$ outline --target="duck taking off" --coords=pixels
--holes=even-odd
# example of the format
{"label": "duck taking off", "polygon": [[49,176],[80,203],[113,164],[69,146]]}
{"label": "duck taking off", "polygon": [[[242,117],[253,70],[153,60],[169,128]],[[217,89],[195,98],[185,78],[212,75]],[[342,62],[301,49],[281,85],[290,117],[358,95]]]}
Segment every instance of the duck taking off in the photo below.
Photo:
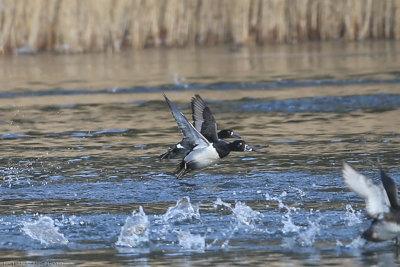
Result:
{"label": "duck taking off", "polygon": [[[211,141],[212,132],[210,126],[211,124],[215,124],[216,128],[216,121],[209,108],[206,104],[204,100],[197,93],[192,99],[191,103],[193,123],[194,127],[209,141]],[[186,156],[187,154],[192,148],[189,143],[182,139],[180,142],[170,147],[167,151],[160,155],[160,159],[166,159],[175,158],[179,156]],[[241,137],[231,129],[223,129],[217,133],[219,139],[239,138]],[[210,121],[206,121],[203,115],[204,112],[208,112],[212,115],[209,117]]]}
{"label": "duck taking off", "polygon": [[388,240],[396,238],[400,233],[400,208],[397,193],[397,187],[394,181],[380,168],[380,177],[383,185],[377,185],[370,179],[359,173],[346,163],[344,163],[342,171],[344,180],[348,187],[354,192],[364,199],[366,203],[366,209],[367,215],[373,219],[370,227],[362,233],[362,238],[368,241],[377,242]]}
{"label": "duck taking off", "polygon": [[[218,138],[217,131],[215,123],[210,123],[203,127],[207,128],[207,131],[210,135],[210,140],[208,140],[193,126],[179,110],[164,94],[165,99],[177,124],[183,135],[183,141],[187,143],[190,149],[176,169],[174,173],[178,178],[180,178],[187,173],[194,170],[198,170],[208,166],[227,156],[232,151],[253,151],[252,147],[248,145],[242,140],[237,140],[230,142],[225,141]],[[209,108],[205,108],[202,113],[204,122],[213,121],[213,117]]]}

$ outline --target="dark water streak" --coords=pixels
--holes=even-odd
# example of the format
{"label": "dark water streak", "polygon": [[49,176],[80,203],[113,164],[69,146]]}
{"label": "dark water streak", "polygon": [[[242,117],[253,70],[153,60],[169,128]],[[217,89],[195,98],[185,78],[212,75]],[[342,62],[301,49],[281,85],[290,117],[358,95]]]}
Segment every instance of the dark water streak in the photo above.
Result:
{"label": "dark water streak", "polygon": [[163,85],[155,87],[143,87],[121,88],[115,88],[100,90],[88,90],[82,89],[72,90],[68,90],[60,88],[30,92],[30,91],[14,93],[15,92],[0,92],[0,98],[36,97],[66,95],[85,95],[108,94],[126,94],[139,93],[166,92],[170,91],[174,92],[178,91],[199,90],[218,90],[259,89],[264,89],[294,87],[311,87],[316,86],[320,87],[327,86],[340,86],[361,85],[366,84],[370,85],[379,84],[396,84],[400,83],[400,78],[394,78],[392,79],[369,79],[347,80],[322,80],[296,81],[286,81],[282,80],[277,82],[266,82],[244,83],[230,83],[226,82],[213,84],[185,84]]}

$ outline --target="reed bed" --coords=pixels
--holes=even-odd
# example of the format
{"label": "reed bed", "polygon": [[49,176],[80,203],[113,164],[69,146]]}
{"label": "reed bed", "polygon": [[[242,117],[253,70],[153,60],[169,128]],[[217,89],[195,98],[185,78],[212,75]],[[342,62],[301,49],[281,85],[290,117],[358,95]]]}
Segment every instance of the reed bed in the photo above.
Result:
{"label": "reed bed", "polygon": [[175,46],[212,45],[226,43],[245,45],[251,44],[264,45],[270,43],[300,42],[310,40],[327,40],[342,39],[350,41],[370,39],[400,39],[400,0],[28,0],[1,0],[0,19],[0,48],[3,53],[18,51],[23,52],[50,51],[62,52],[119,51],[124,48],[167,47]]}

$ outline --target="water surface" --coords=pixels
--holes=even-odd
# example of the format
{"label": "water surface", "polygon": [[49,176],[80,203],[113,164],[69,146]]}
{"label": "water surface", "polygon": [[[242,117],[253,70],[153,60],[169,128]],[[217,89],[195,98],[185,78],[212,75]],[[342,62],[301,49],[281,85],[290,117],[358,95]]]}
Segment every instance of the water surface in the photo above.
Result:
{"label": "water surface", "polygon": [[[371,265],[379,263],[398,264],[397,249],[391,241],[359,247],[355,245],[358,236],[370,223],[363,213],[363,201],[347,189],[341,177],[341,164],[344,159],[366,175],[378,179],[376,159],[379,155],[385,169],[399,183],[399,150],[400,83],[398,42],[378,42],[345,44],[334,42],[244,49],[234,53],[225,47],[182,50],[152,50],[125,52],[115,55],[106,54],[13,56],[3,58],[0,64],[0,147],[0,254],[3,262],[88,264],[176,265],[215,265],[227,263],[237,265]],[[250,145],[267,146],[259,153],[233,153],[214,166],[188,175],[179,181],[171,174],[179,160],[160,161],[157,156],[182,138],[162,96],[163,91],[190,118],[190,99],[196,92],[204,98],[216,117],[219,128],[234,128]],[[137,234],[136,239],[129,235],[132,231]]]}

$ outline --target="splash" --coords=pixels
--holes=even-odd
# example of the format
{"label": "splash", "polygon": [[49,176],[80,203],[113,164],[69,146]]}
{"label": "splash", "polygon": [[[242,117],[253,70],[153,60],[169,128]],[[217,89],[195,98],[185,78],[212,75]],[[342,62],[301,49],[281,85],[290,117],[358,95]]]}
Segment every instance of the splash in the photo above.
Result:
{"label": "splash", "polygon": [[260,212],[254,210],[245,204],[239,201],[235,204],[235,206],[232,210],[234,217],[238,223],[238,224],[243,225],[254,227],[255,227],[256,223],[260,220]]}
{"label": "splash", "polygon": [[267,201],[271,201],[272,199],[272,198],[268,192],[266,193],[265,194],[265,200]]}
{"label": "splash", "polygon": [[221,206],[226,207],[231,209],[231,204],[228,203],[221,200],[221,198],[217,198],[217,199],[214,203],[214,208],[217,208],[217,206]]}
{"label": "splash", "polygon": [[116,243],[117,246],[122,246],[133,247],[133,248],[146,246],[149,242],[149,221],[147,216],[144,212],[142,206],[139,207],[139,212],[133,211],[131,216],[128,216],[122,228],[117,242]]}
{"label": "splash", "polygon": [[296,240],[301,246],[312,246],[315,242],[315,237],[319,234],[320,230],[319,219],[318,220],[313,222],[309,220],[308,221],[309,227],[304,230],[303,232],[299,233],[299,234]]}
{"label": "splash", "polygon": [[[367,242],[367,241],[360,236],[359,236],[353,240],[349,244],[345,245],[340,241],[338,240],[336,240],[336,246],[338,250],[339,253],[346,252],[344,253],[349,253],[355,256],[360,257],[363,252],[364,246],[366,246]],[[388,265],[391,266],[393,265]]]}
{"label": "splash", "polygon": [[219,197],[214,203],[214,207],[218,212],[226,215],[230,215],[235,220],[231,222],[230,227],[226,228],[224,232],[221,234],[224,238],[222,240],[218,238],[214,239],[207,247],[210,247],[220,243],[220,247],[223,249],[227,248],[231,239],[241,228],[245,227],[245,231],[251,230],[252,231],[262,232],[264,233],[268,232],[264,225],[259,229],[258,225],[261,221],[261,213],[252,209],[252,208],[243,203],[239,201],[236,202],[234,207],[232,209],[232,205],[223,201]]}
{"label": "splash", "polygon": [[192,234],[189,232],[183,231],[179,231],[177,232],[178,236],[179,244],[184,250],[188,250],[200,252],[203,252],[205,248],[205,237],[202,236],[198,234]]}
{"label": "splash", "polygon": [[285,233],[295,232],[299,232],[300,228],[300,227],[294,224],[292,220],[291,214],[292,213],[288,212],[282,217],[283,228],[282,229],[282,233],[287,234]]}
{"label": "splash", "polygon": [[65,245],[69,242],[64,236],[63,234],[59,233],[57,228],[53,219],[47,216],[42,216],[37,221],[33,222],[23,222],[23,226],[22,230],[29,236],[33,239],[37,240],[46,245],[57,244],[61,244]]}
{"label": "splash", "polygon": [[344,247],[343,243],[341,241],[337,240],[336,241],[336,246],[339,247]]}
{"label": "splash", "polygon": [[357,224],[360,224],[362,221],[360,217],[361,216],[361,212],[360,211],[356,212],[349,203],[348,205],[347,203],[346,207],[346,211],[344,219],[347,221],[347,226],[353,226]]}
{"label": "splash", "polygon": [[352,241],[352,242],[345,246],[346,247],[344,248],[357,250],[365,246],[367,242],[366,240],[359,236],[360,237],[358,237]]}
{"label": "splash", "polygon": [[175,73],[173,78],[174,82],[175,85],[179,87],[188,88],[189,86],[189,84],[184,82],[186,81],[186,78],[182,77],[181,77],[176,73]]}
{"label": "splash", "polygon": [[265,193],[265,200],[268,201],[281,201],[281,199],[287,196],[287,192],[285,191],[283,191],[280,195],[279,197],[273,197],[268,193],[269,192]]}
{"label": "splash", "polygon": [[301,227],[297,226],[292,230],[296,234],[295,235],[291,237],[283,238],[283,245],[286,247],[296,247],[294,246],[310,247],[314,245],[316,237],[317,236],[319,235],[321,227],[319,223],[321,218],[321,216],[314,221],[310,221],[312,220],[308,219],[308,226]]}
{"label": "splash", "polygon": [[223,201],[219,198],[217,198],[213,205],[215,210],[216,210],[221,214],[230,214],[232,213],[232,209],[231,204]]}
{"label": "splash", "polygon": [[[265,194],[265,199],[268,201],[274,201],[278,202],[278,205],[279,209],[284,209],[287,211],[286,212],[283,216],[282,214],[282,218],[281,222],[283,223],[282,233],[287,234],[285,233],[295,232],[299,232],[300,228],[300,227],[294,224],[292,218],[292,212],[296,212],[298,210],[294,207],[291,207],[283,203],[282,197],[283,198],[287,196],[287,192],[283,191],[278,197],[274,196],[275,197],[272,196],[268,193]],[[301,197],[303,195],[299,192]]]}
{"label": "splash", "polygon": [[225,213],[232,213],[233,217],[238,224],[240,225],[244,225],[248,226],[255,227],[256,223],[260,221],[261,212],[255,211],[244,203],[237,201],[234,208],[232,208],[231,204],[227,203],[223,201],[219,198],[217,198],[217,199],[214,203],[214,208],[219,210],[220,212]]}
{"label": "splash", "polygon": [[[265,197],[267,201],[277,201],[279,209],[285,209],[286,211],[281,220],[283,226],[281,230],[283,234],[294,233],[294,237],[283,238],[283,245],[288,247],[292,247],[296,245],[305,246],[309,247],[314,245],[316,236],[320,233],[321,228],[319,223],[322,217],[318,217],[316,220],[312,221],[308,218],[308,226],[300,226],[295,224],[292,217],[293,213],[298,213],[298,208],[289,206],[284,203],[282,199],[284,197],[288,194],[284,190],[279,197],[273,197],[266,193]],[[294,187],[290,187],[298,192],[301,198],[305,196],[305,193],[301,190]],[[313,210],[309,210],[309,215],[311,216],[315,215]]]}
{"label": "splash", "polygon": [[281,209],[286,209],[286,213],[282,216],[282,221],[283,225],[282,232],[285,234],[291,232],[299,232],[300,228],[300,227],[294,224],[292,220],[292,212],[296,212],[298,210],[294,207],[286,206],[288,205],[284,204],[283,201],[279,198],[278,197],[279,207]]}
{"label": "splash", "polygon": [[299,188],[292,186],[288,187],[291,189],[292,189],[298,193],[301,199],[306,196],[306,193],[302,190]]}
{"label": "splash", "polygon": [[186,196],[181,199],[177,202],[176,206],[172,207],[169,207],[166,213],[162,217],[164,222],[168,222],[179,223],[187,221],[199,220],[200,218],[199,207],[197,206],[193,206],[190,201],[190,198]]}

